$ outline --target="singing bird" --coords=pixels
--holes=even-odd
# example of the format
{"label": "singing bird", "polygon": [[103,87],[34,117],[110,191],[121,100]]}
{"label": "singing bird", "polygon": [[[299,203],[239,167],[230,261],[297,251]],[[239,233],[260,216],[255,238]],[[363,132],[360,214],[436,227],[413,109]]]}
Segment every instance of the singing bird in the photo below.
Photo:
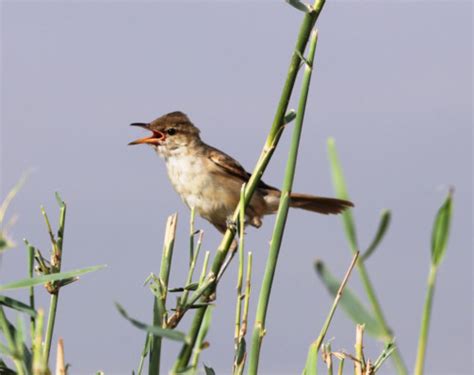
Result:
{"label": "singing bird", "polygon": [[[151,132],[150,136],[138,139],[128,145],[146,144],[152,146],[159,156],[165,160],[168,176],[175,190],[190,209],[194,207],[195,211],[202,217],[207,220],[223,234],[226,230],[230,219],[239,201],[242,184],[249,180],[250,174],[234,159],[225,153],[203,142],[200,137],[200,131],[183,112],[176,111],[162,116],[149,123],[132,123],[131,126],[141,127]],[[245,213],[246,217],[246,223],[258,228],[262,223],[262,216],[276,213],[278,207],[281,194],[280,190],[261,181],[253,195]],[[315,196],[296,193],[290,193],[290,207],[300,208],[306,210],[323,214],[337,214],[354,205],[350,201],[339,199]]]}

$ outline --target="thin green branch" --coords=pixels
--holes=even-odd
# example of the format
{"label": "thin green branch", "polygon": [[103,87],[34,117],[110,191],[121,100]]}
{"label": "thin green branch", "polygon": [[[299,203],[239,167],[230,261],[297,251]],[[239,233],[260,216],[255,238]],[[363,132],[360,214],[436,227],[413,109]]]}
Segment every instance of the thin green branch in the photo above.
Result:
{"label": "thin green branch", "polygon": [[356,252],[354,255],[350,265],[341,283],[337,292],[331,308],[317,339],[312,343],[308,352],[304,374],[307,375],[316,375],[317,373],[318,352],[323,342],[339,302],[342,297],[344,289],[349,279],[351,273],[353,269],[357,262],[359,256],[359,252]]}
{"label": "thin green branch", "polygon": [[242,290],[244,267],[244,247],[245,215],[244,198],[245,200],[245,184],[242,186],[240,198],[239,229],[239,261],[238,265],[237,288],[235,320],[234,340],[235,350],[237,350],[239,338],[241,321],[242,299]]}
{"label": "thin green branch", "polygon": [[[193,255],[190,263],[186,280],[184,285],[187,286],[191,284],[197,260],[202,244],[203,231],[201,229],[198,235],[198,240],[195,250],[194,247],[194,240],[192,240],[193,250],[189,252]],[[189,291],[188,289],[185,289],[180,299],[180,305],[186,305],[188,297]],[[193,233],[190,237],[194,237],[194,227],[195,226],[191,225],[191,229]]]}
{"label": "thin green branch", "polygon": [[424,367],[427,344],[432,307],[433,303],[433,299],[435,286],[437,273],[437,266],[431,265],[429,274],[428,279],[428,284],[423,313],[423,317],[420,329],[419,341],[418,343],[417,354],[414,373],[416,375],[422,375],[424,372]]}
{"label": "thin green branch", "polygon": [[[52,228],[47,215],[43,208],[41,209],[46,222],[52,246],[51,263],[51,273],[60,273],[61,269],[63,248],[63,243],[66,214],[66,204],[60,199],[59,195],[56,194],[60,208],[59,224],[56,238],[52,232]],[[45,285],[51,295],[50,300],[50,306],[48,314],[48,319],[45,337],[44,351],[45,360],[47,364],[49,361],[52,340],[57,312],[59,293],[61,286],[61,281],[60,281]]]}

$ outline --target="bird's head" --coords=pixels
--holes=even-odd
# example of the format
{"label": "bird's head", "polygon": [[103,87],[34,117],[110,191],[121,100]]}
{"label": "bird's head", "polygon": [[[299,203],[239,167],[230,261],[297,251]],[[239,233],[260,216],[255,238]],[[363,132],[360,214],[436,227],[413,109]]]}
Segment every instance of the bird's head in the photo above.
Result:
{"label": "bird's head", "polygon": [[193,125],[189,119],[184,113],[177,111],[162,116],[149,123],[132,123],[131,126],[136,126],[144,128],[152,132],[150,136],[138,139],[129,143],[129,145],[146,144],[153,146],[157,151],[159,153],[166,156],[174,151],[191,145],[197,142],[200,142],[199,129]]}

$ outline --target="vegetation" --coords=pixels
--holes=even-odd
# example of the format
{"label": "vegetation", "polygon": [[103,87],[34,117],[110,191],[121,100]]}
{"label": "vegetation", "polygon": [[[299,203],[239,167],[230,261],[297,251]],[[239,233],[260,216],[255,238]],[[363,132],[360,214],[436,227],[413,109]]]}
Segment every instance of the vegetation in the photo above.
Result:
{"label": "vegetation", "polygon": [[[237,256],[238,270],[235,315],[235,325],[228,328],[234,331],[234,360],[229,366],[234,374],[243,374],[247,365],[247,374],[256,375],[261,362],[260,353],[264,341],[270,297],[285,228],[295,170],[318,37],[314,26],[324,6],[324,0],[316,0],[312,7],[295,0],[288,0],[291,5],[304,13],[302,22],[272,126],[250,179],[242,188],[240,202],[233,216],[234,225],[229,226],[216,252],[201,254],[202,231],[194,229],[194,212],[191,213],[189,237],[189,261],[186,280],[181,288],[169,289],[169,283],[178,218],[176,214],[169,217],[166,226],[160,269],[150,275],[146,280],[153,297],[153,320],[149,323],[135,320],[120,303],[116,305],[119,313],[134,326],[145,331],[145,341],[136,372],[141,375],[147,366],[149,374],[159,374],[163,347],[167,339],[177,341],[182,345],[171,370],[173,374],[193,374],[203,369],[207,375],[216,373],[211,367],[201,366],[200,355],[207,346],[205,339],[212,322],[216,291],[229,263]],[[378,248],[389,226],[391,211],[384,211],[372,243],[360,252],[353,214],[349,209],[341,216],[353,258],[342,281],[336,278],[321,260],[315,264],[316,272],[334,299],[319,334],[309,346],[306,363],[301,364],[304,375],[318,374],[318,361],[320,354],[329,375],[336,371],[341,375],[349,361],[356,374],[375,374],[389,357],[392,361],[398,374],[407,374],[408,370],[395,343],[394,334],[388,324],[370,278],[366,261]],[[78,280],[78,276],[103,268],[99,266],[64,272],[62,267],[66,217],[66,203],[56,194],[59,207],[59,225],[55,234],[45,210],[41,208],[50,240],[51,252],[48,260],[37,247],[24,240],[28,254],[27,278],[0,285],[0,330],[2,337],[0,344],[0,374],[49,374],[51,366],[50,354],[54,339],[54,325],[59,303],[59,295],[64,287]],[[252,283],[252,254],[245,251],[244,212],[272,156],[286,125],[294,121],[280,204],[277,214],[257,306],[250,306],[250,293],[255,293]],[[429,275],[426,302],[423,313],[415,373],[422,374],[437,271],[446,251],[452,208],[452,193],[450,191],[435,220],[432,238],[432,260]],[[356,325],[355,353],[331,350],[335,344],[323,343],[335,312],[339,304]],[[336,196],[345,199],[349,198],[334,140],[329,139],[328,150]],[[6,198],[0,209],[0,253],[15,245],[6,232],[8,228],[2,225],[8,205],[18,191],[21,182]],[[368,308],[347,286],[353,268],[358,270],[369,304]],[[371,360],[364,354],[364,333],[382,342],[384,347],[378,358]],[[43,285],[50,298],[50,305],[47,312],[35,305],[35,294],[37,285]],[[288,106],[299,71],[303,70],[297,111],[289,110]],[[9,290],[26,287],[29,291],[29,301],[20,301],[7,296]],[[64,374],[67,370],[63,356],[63,343],[59,340],[56,374]],[[188,332],[180,331],[180,323],[185,315],[193,315],[193,320]],[[248,314],[256,314],[251,337],[247,344]],[[176,304],[172,306],[168,297],[171,292],[177,295]],[[25,316],[29,321],[28,329],[24,321]],[[238,246],[231,246],[236,241],[238,237]]]}

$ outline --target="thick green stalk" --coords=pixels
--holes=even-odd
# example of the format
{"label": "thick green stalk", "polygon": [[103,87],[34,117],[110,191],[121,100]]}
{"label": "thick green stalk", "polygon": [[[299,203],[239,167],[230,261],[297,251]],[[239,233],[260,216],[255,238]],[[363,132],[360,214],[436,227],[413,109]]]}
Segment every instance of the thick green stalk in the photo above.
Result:
{"label": "thick green stalk", "polygon": [[[161,291],[160,299],[157,297],[154,298],[153,314],[153,325],[157,325],[163,327],[166,322],[166,310],[164,307],[166,303],[168,285],[172,259],[176,231],[177,219],[177,213],[169,217],[167,222],[164,241],[160,271],[159,281],[165,289]],[[159,374],[162,338],[159,336],[149,334],[150,343],[149,374],[151,375],[155,375]]]}
{"label": "thick green stalk", "polygon": [[313,61],[317,43],[317,33],[315,30],[312,34],[310,44],[307,61],[306,61],[297,113],[286,167],[280,202],[278,210],[263,280],[258,302],[249,361],[249,375],[256,375],[258,370],[260,350],[265,332],[265,322],[270,298],[271,290],[282,240],[286,223],[290,200],[290,195],[292,188],[295,172],[300,139],[311,78]]}
{"label": "thick green stalk", "polygon": [[418,345],[417,355],[414,373],[416,375],[422,375],[424,370],[425,357],[427,344],[428,334],[431,315],[434,292],[437,273],[437,267],[432,264],[430,270],[428,280],[428,285],[424,308],[422,321]]}
{"label": "thick green stalk", "polygon": [[[312,29],[323,7],[325,0],[316,0],[310,12],[306,13],[303,19],[298,36],[295,48],[291,58],[289,69],[272,125],[271,129],[264,146],[258,161],[247,184],[245,194],[245,207],[247,207],[255,190],[256,189],[277,145],[283,129],[285,116],[301,61],[301,57],[304,52]],[[204,316],[203,307],[197,311],[192,324],[192,330],[195,334],[188,337],[190,341],[183,346],[181,353],[174,368],[181,369],[186,367],[189,361],[199,328]],[[231,228],[228,228],[220,244],[212,265],[211,271],[218,275],[234,237],[235,233]],[[233,216],[233,220],[237,222],[239,207],[237,207]],[[205,297],[209,297],[213,292],[213,288],[209,288],[211,289],[205,293]]]}

